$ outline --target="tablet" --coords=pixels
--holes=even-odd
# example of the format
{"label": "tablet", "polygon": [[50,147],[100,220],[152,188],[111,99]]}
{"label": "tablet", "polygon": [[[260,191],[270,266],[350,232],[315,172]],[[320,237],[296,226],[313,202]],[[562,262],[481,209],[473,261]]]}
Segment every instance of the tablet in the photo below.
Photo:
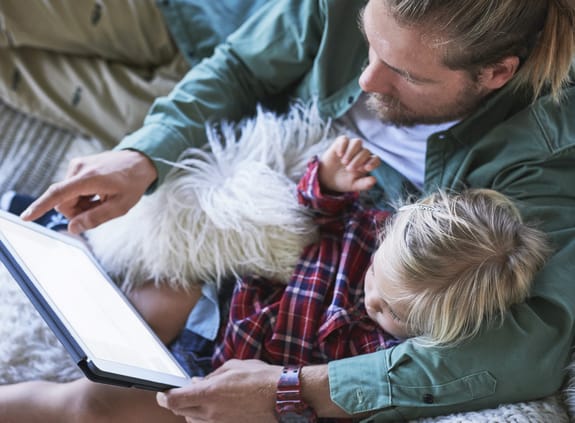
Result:
{"label": "tablet", "polygon": [[88,379],[97,382],[159,391],[185,385],[190,378],[101,267],[81,240],[49,230],[37,224],[23,221],[17,216],[0,211],[0,258],[24,292]]}

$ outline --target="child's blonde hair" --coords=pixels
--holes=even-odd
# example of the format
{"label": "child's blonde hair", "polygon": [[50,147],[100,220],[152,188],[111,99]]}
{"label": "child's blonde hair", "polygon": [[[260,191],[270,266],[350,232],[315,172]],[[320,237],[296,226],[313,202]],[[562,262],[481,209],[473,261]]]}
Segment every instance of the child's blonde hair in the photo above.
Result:
{"label": "child's blonde hair", "polygon": [[470,189],[459,193],[448,194],[442,191],[431,194],[419,202],[401,207],[386,226],[380,248],[382,272],[390,283],[399,288],[397,297],[386,301],[396,301],[405,306],[406,313],[404,317],[407,330],[426,346],[452,345],[477,334],[483,324],[503,317],[511,305],[526,300],[534,275],[543,264],[550,251],[545,235],[540,231],[523,224],[518,210],[510,200],[496,191],[485,189]]}

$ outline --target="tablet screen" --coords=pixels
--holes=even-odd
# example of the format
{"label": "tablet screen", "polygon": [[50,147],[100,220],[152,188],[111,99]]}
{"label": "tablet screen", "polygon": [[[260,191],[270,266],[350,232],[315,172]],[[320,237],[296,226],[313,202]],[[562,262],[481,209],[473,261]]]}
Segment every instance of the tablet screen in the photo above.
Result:
{"label": "tablet screen", "polygon": [[86,248],[78,241],[62,235],[52,235],[35,230],[28,225],[12,221],[2,217],[0,221],[0,229],[12,251],[19,259],[21,267],[25,269],[39,290],[82,347],[94,358],[185,378],[188,377],[177,364],[112,283],[101,271]]}

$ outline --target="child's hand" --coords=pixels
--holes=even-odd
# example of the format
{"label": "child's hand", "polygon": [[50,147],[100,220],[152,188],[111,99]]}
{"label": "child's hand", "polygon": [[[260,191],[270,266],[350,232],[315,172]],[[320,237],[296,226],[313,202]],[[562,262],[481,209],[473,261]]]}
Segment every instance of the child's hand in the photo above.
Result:
{"label": "child's hand", "polygon": [[318,177],[322,190],[326,190],[338,192],[365,191],[373,187],[376,182],[375,177],[366,175],[380,165],[380,159],[368,150],[364,148],[361,140],[356,138],[351,140],[345,136],[339,136],[330,147],[323,155],[320,160]]}

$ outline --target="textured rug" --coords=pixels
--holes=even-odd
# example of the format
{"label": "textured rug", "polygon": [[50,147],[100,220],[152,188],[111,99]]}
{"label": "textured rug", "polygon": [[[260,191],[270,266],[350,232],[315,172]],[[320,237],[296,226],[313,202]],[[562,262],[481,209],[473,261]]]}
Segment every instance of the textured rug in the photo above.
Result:
{"label": "textured rug", "polygon": [[0,102],[0,192],[12,190],[36,196],[42,193],[52,181],[62,178],[66,168],[66,164],[70,158],[102,150],[103,146],[96,140],[83,137],[22,114]]}
{"label": "textured rug", "polygon": [[[101,150],[101,144],[22,115],[0,103],[0,192],[11,189],[36,195],[42,192],[52,181],[60,179],[65,172],[67,160],[75,156],[87,154]],[[0,385],[35,379],[41,379],[64,382],[80,377],[81,373],[4,267],[0,265],[0,358]],[[492,409],[417,420],[412,423],[458,423],[477,422],[500,423],[566,423],[570,421],[564,396],[574,396],[567,388],[564,392],[536,401],[502,405]]]}

